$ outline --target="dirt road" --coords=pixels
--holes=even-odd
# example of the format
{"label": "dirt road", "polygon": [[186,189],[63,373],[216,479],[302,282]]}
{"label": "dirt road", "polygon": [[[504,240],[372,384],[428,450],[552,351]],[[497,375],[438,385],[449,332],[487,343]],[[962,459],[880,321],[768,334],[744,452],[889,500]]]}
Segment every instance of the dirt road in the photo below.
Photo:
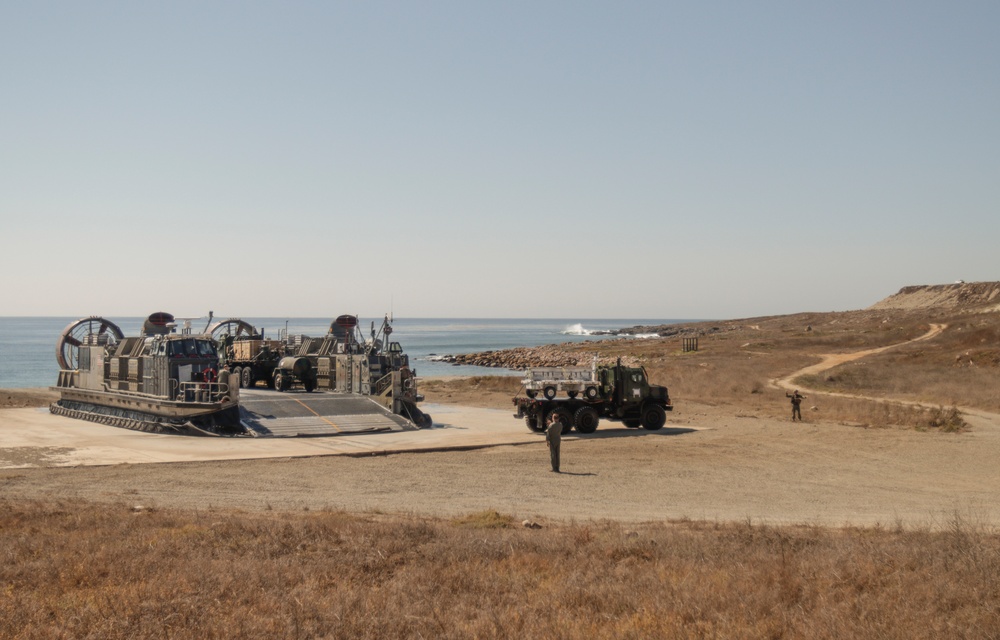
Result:
{"label": "dirt road", "polygon": [[[924,334],[908,341],[872,349],[842,353],[828,354],[822,356],[822,361],[794,372],[786,377],[774,380],[772,384],[777,387],[788,390],[798,389],[803,390],[808,390],[794,382],[800,376],[813,375],[826,371],[840,365],[906,345],[931,339],[937,336],[948,327],[944,324],[931,324],[929,330]],[[864,396],[818,391],[809,388],[808,392],[826,395],[846,397],[866,397]],[[881,398],[867,398],[870,399],[881,400]]]}

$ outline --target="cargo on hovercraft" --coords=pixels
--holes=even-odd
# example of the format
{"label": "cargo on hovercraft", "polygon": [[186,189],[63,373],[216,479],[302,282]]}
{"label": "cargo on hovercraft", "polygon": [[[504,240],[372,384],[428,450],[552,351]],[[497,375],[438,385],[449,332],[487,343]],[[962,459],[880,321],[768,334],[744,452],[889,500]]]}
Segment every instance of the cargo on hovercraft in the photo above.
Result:
{"label": "cargo on hovercraft", "polygon": [[220,371],[225,370],[231,374],[231,384],[243,388],[253,388],[261,380],[270,388],[274,388],[274,372],[279,363],[286,354],[286,342],[279,339],[266,339],[263,332],[244,320],[237,318],[231,318],[213,323],[205,330],[215,341],[218,347]]}
{"label": "cargo on hovercraft", "polygon": [[192,334],[189,324],[177,334],[175,319],[171,314],[160,312],[150,315],[144,322],[142,335],[126,338],[117,324],[98,316],[83,318],[67,326],[58,339],[56,353],[60,368],[57,384],[52,389],[60,393],[60,399],[49,407],[52,413],[120,427],[150,432],[198,435],[236,435],[246,433],[240,422],[238,388],[228,371],[219,369],[219,359],[215,343],[209,334]]}
{"label": "cargo on hovercraft", "polygon": [[[370,396],[395,414],[403,416],[419,427],[430,427],[433,419],[416,406],[425,399],[417,390],[418,378],[399,342],[389,339],[394,330],[387,315],[376,331],[374,320],[371,324],[370,337],[366,339],[359,327],[358,316],[348,314],[339,316],[332,322],[326,335],[322,337],[297,336],[290,339],[289,353],[298,357],[286,361],[301,364],[304,357],[311,366],[312,371],[295,372],[295,378],[303,380],[307,392],[314,388]],[[275,375],[288,379],[291,372],[282,369],[279,362]],[[282,389],[282,385],[276,384],[275,388]]]}
{"label": "cargo on hovercraft", "polygon": [[368,396],[396,415],[400,415],[419,427],[430,427],[433,419],[417,406],[424,399],[417,389],[417,376],[399,342],[389,339],[393,332],[390,318],[386,316],[379,327],[372,320],[369,337],[363,335],[357,315],[345,314],[332,321],[326,334],[319,337],[304,335],[288,335],[287,330],[280,331],[277,339],[267,339],[262,331],[243,319],[231,318],[210,324],[206,331],[217,342],[221,369],[230,372],[233,387],[253,388],[260,382],[280,392],[301,389],[308,393],[319,391]]}

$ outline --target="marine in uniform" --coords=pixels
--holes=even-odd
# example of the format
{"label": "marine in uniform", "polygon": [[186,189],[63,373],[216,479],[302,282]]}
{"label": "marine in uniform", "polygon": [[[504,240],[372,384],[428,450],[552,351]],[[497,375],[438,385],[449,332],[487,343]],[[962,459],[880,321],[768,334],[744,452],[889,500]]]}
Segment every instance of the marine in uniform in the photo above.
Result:
{"label": "marine in uniform", "polygon": [[561,437],[564,427],[559,412],[553,412],[549,417],[549,423],[546,432],[546,439],[550,454],[552,472],[560,473],[560,451]]}
{"label": "marine in uniform", "polygon": [[792,421],[802,421],[800,406],[802,401],[805,397],[797,389],[791,394],[786,393],[786,397],[791,398],[792,414]]}

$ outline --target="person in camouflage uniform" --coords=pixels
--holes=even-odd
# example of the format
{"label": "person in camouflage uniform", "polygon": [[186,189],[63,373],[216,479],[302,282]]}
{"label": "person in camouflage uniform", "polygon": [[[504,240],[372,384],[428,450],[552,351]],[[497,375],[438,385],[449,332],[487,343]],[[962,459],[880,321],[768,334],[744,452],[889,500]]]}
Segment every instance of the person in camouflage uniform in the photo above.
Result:
{"label": "person in camouflage uniform", "polygon": [[561,437],[564,427],[559,412],[555,411],[549,415],[548,422],[548,426],[546,430],[546,440],[550,453],[551,467],[553,472],[560,473],[560,451]]}
{"label": "person in camouflage uniform", "polygon": [[805,397],[796,389],[792,394],[786,393],[786,397],[791,398],[792,414],[792,421],[802,421],[801,411],[800,408],[801,402]]}

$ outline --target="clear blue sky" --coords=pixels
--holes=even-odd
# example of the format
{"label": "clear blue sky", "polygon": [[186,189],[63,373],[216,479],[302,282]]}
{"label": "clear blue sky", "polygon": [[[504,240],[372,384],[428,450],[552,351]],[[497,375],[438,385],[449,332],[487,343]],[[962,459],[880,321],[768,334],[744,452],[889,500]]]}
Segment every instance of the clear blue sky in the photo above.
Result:
{"label": "clear blue sky", "polygon": [[0,315],[141,315],[161,309],[180,315],[334,317],[345,312],[416,317],[721,318],[863,308],[907,285],[1000,279],[1000,2],[942,2],[168,2],[3,2],[0,6]]}

